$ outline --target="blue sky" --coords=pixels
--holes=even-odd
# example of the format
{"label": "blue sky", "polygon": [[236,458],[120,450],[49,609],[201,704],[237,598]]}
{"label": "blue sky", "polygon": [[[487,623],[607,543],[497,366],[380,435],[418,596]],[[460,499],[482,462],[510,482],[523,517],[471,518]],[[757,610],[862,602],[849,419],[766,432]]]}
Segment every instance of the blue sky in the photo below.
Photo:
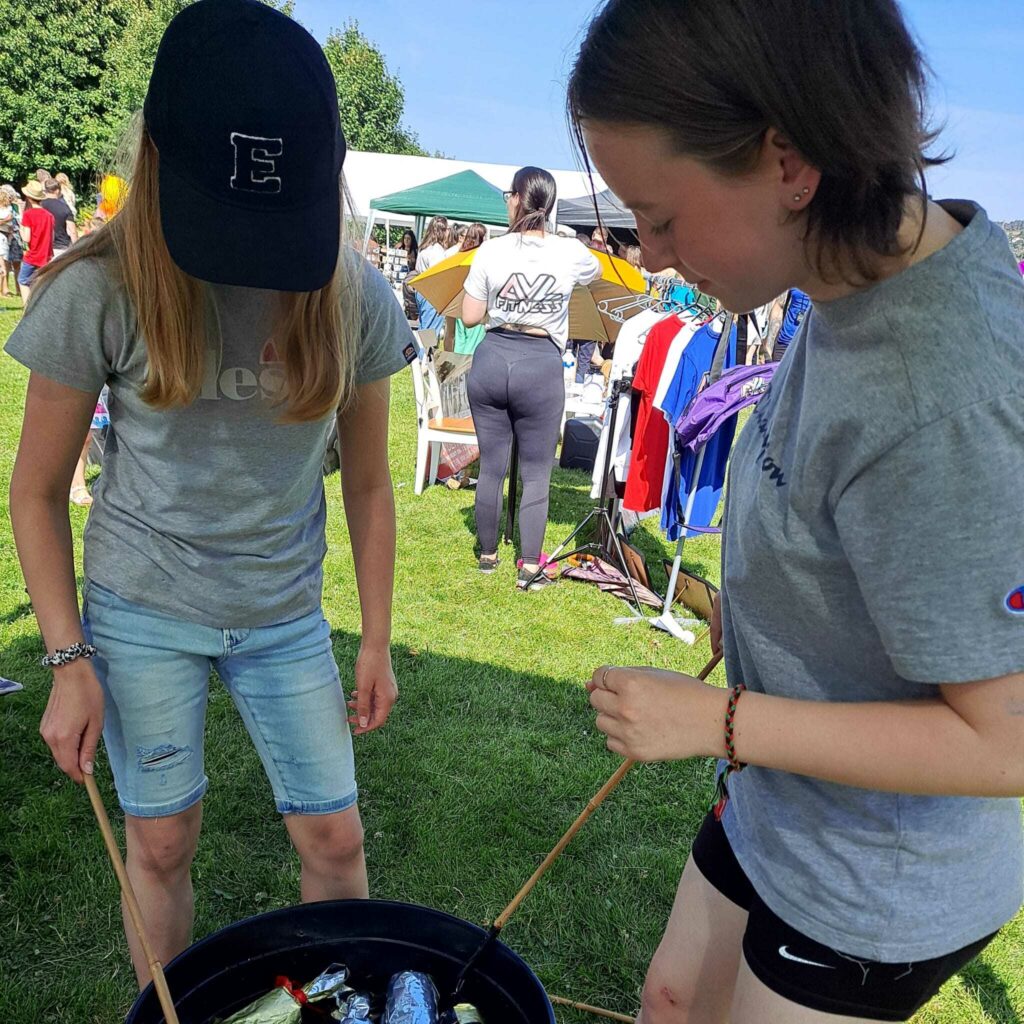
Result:
{"label": "blue sky", "polygon": [[[423,147],[463,159],[569,168],[576,165],[564,120],[564,84],[582,32],[597,4],[590,0],[386,0],[295,0],[295,15],[322,43],[330,30],[353,18],[384,53],[390,69],[399,75],[406,92],[405,122],[418,134]],[[1024,2],[1020,0],[904,0],[903,6],[935,73],[933,104],[936,116],[947,124],[939,145],[956,151],[951,164],[930,174],[933,194],[977,199],[998,219],[1024,219]]]}

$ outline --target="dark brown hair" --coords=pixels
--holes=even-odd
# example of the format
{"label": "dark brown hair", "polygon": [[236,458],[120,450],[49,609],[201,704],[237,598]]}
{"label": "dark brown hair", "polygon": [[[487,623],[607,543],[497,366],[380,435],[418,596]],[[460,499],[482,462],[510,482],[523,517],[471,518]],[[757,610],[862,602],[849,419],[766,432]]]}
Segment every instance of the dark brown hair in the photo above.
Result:
{"label": "dark brown hair", "polygon": [[467,227],[460,244],[460,251],[468,251],[479,247],[487,238],[487,228],[481,223],[475,222]]}
{"label": "dark brown hair", "polygon": [[804,214],[809,258],[823,277],[867,282],[877,279],[878,258],[903,254],[897,236],[908,198],[926,202],[925,168],[945,161],[923,155],[936,136],[925,124],[926,67],[894,0],[645,0],[640,11],[628,0],[608,0],[588,29],[568,85],[568,110],[578,145],[583,151],[582,123],[589,121],[653,126],[667,132],[676,150],[724,174],[740,175],[753,169],[768,128],[776,128],[822,174],[820,183]]}
{"label": "dark brown hair", "polygon": [[555,180],[549,172],[538,167],[526,166],[517,171],[512,182],[511,191],[519,196],[520,202],[518,221],[510,225],[510,232],[524,232],[532,230],[543,230],[556,202],[557,193]]}
{"label": "dark brown hair", "polygon": [[[418,257],[419,246],[417,240],[415,232],[409,228],[403,231],[400,248],[404,248],[407,253],[407,259],[410,266],[414,265]],[[406,240],[410,239],[410,245],[406,248]]]}
{"label": "dark brown hair", "polygon": [[449,226],[445,242],[445,247],[450,249],[459,245],[466,232],[467,226],[464,224],[457,224],[453,222]]}

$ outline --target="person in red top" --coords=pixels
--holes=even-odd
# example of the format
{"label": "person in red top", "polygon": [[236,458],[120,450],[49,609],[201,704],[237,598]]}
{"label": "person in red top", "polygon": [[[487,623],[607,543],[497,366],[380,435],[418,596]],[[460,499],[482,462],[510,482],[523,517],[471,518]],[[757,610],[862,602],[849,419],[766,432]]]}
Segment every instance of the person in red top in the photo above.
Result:
{"label": "person in red top", "polygon": [[51,261],[53,257],[54,218],[51,213],[41,207],[41,202],[46,198],[42,185],[37,181],[29,181],[21,191],[29,203],[21,219],[21,235],[26,249],[18,279],[22,290],[23,302],[27,308],[30,292],[29,285],[36,271]]}

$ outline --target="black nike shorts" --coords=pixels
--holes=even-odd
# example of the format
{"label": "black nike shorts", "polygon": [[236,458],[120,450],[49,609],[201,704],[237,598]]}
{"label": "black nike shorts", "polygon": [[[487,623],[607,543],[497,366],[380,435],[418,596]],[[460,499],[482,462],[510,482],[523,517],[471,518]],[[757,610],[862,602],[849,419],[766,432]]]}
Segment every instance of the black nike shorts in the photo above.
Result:
{"label": "black nike shorts", "polygon": [[713,887],[749,914],[742,948],[746,960],[756,977],[772,991],[798,1005],[823,1012],[888,1021],[905,1021],[926,1004],[949,978],[974,958],[992,939],[996,932],[963,948],[940,957],[915,962],[891,964],[851,957],[812,939],[785,923],[762,901],[734,855],[722,824],[709,812],[691,848],[695,865]]}

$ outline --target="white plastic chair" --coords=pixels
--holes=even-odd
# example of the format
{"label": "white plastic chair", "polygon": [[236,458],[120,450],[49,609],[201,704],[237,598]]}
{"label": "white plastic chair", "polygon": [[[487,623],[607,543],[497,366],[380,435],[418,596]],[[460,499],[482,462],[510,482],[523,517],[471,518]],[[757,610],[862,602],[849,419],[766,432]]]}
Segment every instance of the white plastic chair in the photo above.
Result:
{"label": "white plastic chair", "polygon": [[479,446],[472,418],[446,419],[442,414],[439,384],[429,354],[436,344],[435,331],[416,331],[416,336],[420,346],[419,356],[410,363],[417,411],[417,446],[415,494],[422,494],[424,487],[436,483],[441,444],[447,442]]}

